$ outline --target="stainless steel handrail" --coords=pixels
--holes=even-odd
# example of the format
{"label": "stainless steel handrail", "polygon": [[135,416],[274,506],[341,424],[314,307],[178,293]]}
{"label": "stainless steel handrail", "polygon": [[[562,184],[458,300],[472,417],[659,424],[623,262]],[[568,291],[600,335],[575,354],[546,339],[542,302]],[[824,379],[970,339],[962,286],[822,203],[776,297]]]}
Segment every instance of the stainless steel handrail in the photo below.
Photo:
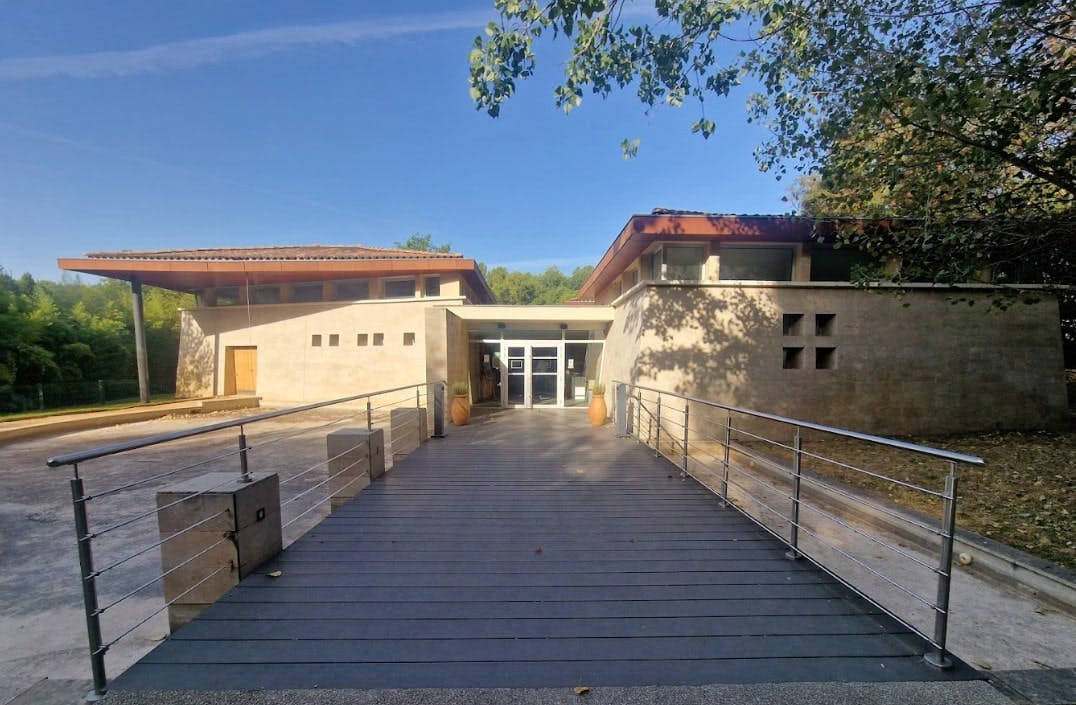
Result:
{"label": "stainless steel handrail", "polygon": [[245,417],[240,419],[216,423],[176,432],[159,434],[136,440],[107,445],[92,449],[51,457],[46,461],[46,465],[53,468],[82,462],[163,443],[192,437],[224,429],[239,427],[262,421],[312,410],[320,408],[369,398],[407,389],[425,388],[427,384],[423,382],[321,402]]}
{"label": "stainless steel handrail", "polygon": [[674,397],[728,411],[798,427],[863,441],[930,456],[953,462],[975,466],[982,466],[986,463],[982,458],[883,437],[806,421],[724,404],[701,398],[631,383],[612,381],[613,386],[626,384],[633,388]]}
{"label": "stainless steel handrail", "polygon": [[[704,469],[710,469],[702,456],[710,457],[720,471],[720,489],[698,480],[721,498],[724,506],[732,506],[789,547],[788,558],[805,558],[926,640],[933,648],[924,655],[925,662],[944,669],[952,664],[946,648],[957,499],[956,465],[984,466],[982,458],[753,410],[647,386],[614,381],[616,423],[619,435],[632,435],[649,446],[653,428],[655,453],[680,466],[681,474],[694,476],[689,460]],[[805,457],[826,462],[922,493],[942,502],[942,519],[937,529],[888,509],[881,513],[925,530],[940,542],[936,550],[937,567],[862,531],[829,512],[808,503],[801,495],[801,481],[817,484],[815,478],[803,472],[802,461]],[[948,468],[944,491],[937,491],[844,463],[804,450],[804,429],[929,457],[944,462]],[[890,549],[920,568],[931,571],[937,585],[934,603],[803,525],[800,518],[800,505],[861,537]],[[801,530],[818,542],[931,609],[934,623],[932,636],[869,595],[816,557],[802,550],[798,537]],[[733,426],[734,415],[774,422],[795,431],[792,445]],[[786,475],[791,487],[787,493],[745,466],[730,462],[730,451],[735,447],[736,452]],[[788,515],[770,505],[760,496],[729,477],[730,467],[791,503]],[[729,498],[729,486],[735,487],[744,497],[788,524],[788,537]],[[792,452],[790,468],[782,467],[780,461],[755,453],[733,438],[735,433]],[[723,449],[723,459],[707,452],[692,454],[692,431],[697,439],[715,442]],[[703,423],[690,410],[692,403],[721,410],[723,419],[704,418]],[[661,447],[662,426],[667,424],[682,431],[682,439],[672,438],[667,453]],[[834,488],[835,493],[856,500],[857,505],[882,510],[878,505]],[[667,404],[663,420],[663,396],[683,401],[682,408]],[[705,425],[722,429],[723,440],[705,432]],[[649,420],[645,440],[640,426],[644,412]],[[682,422],[669,418],[681,413]],[[644,402],[644,391],[653,396]],[[634,413],[634,428],[628,426]],[[629,403],[638,407],[630,411]]]}

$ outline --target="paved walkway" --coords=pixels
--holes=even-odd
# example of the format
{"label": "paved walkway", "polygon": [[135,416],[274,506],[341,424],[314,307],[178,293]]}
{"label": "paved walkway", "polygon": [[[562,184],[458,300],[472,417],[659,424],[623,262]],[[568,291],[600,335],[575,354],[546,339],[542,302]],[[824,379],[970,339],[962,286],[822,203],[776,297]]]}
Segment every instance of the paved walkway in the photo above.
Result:
{"label": "paved walkway", "polygon": [[955,681],[979,677],[966,665],[940,672],[922,663],[925,643],[808,564],[784,559],[782,546],[736,512],[719,508],[713,495],[634,442],[615,438],[610,428],[589,429],[582,414],[534,411],[495,414],[425,445],[133,667],[114,682],[112,690],[348,688],[525,688],[818,682]]}

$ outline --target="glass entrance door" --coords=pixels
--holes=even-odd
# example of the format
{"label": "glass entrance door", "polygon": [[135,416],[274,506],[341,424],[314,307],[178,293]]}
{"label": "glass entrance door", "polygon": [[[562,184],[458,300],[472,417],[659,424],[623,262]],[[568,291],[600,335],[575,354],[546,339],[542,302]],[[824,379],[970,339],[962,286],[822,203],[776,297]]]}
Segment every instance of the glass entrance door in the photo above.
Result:
{"label": "glass entrance door", "polygon": [[558,362],[559,352],[559,346],[553,346],[530,346],[531,360],[531,374],[530,378],[531,394],[531,406],[558,406],[559,368]]}
{"label": "glass entrance door", "polygon": [[507,382],[504,390],[503,405],[511,407],[530,408],[534,406],[559,406],[564,403],[560,395],[562,385],[560,371],[562,367],[563,348],[561,343],[506,341],[505,350],[507,367],[505,371]]}

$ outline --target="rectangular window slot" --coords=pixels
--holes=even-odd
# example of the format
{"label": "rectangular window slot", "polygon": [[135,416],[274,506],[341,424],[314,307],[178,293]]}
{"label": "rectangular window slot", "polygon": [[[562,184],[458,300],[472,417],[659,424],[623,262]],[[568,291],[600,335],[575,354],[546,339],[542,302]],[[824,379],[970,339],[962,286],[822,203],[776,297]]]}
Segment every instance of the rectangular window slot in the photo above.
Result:
{"label": "rectangular window slot", "polygon": [[369,342],[369,335],[366,333],[358,333],[357,336],[357,346],[368,346]]}
{"label": "rectangular window slot", "polygon": [[329,334],[329,345],[334,347],[339,346],[340,339],[339,334]]}
{"label": "rectangular window slot", "polygon": [[424,293],[426,297],[436,297],[440,296],[440,276],[426,276],[424,279]]}
{"label": "rectangular window slot", "polygon": [[802,336],[803,321],[804,315],[799,313],[789,314],[783,314],[782,325],[783,336]]}
{"label": "rectangular window slot", "polygon": [[405,332],[403,335],[403,346],[414,346],[416,338],[415,333],[411,332]]}
{"label": "rectangular window slot", "polygon": [[836,314],[815,314],[815,334],[818,336],[833,336],[835,333]]}
{"label": "rectangular window slot", "polygon": [[800,369],[803,367],[804,347],[783,347],[783,369]]}
{"label": "rectangular window slot", "polygon": [[311,337],[311,347],[318,347],[322,346],[322,336],[319,334],[313,334]]}
{"label": "rectangular window slot", "polygon": [[384,342],[384,333],[373,333],[373,346],[383,346]]}
{"label": "rectangular window slot", "polygon": [[836,369],[837,365],[837,349],[834,347],[820,347],[815,349],[815,369]]}

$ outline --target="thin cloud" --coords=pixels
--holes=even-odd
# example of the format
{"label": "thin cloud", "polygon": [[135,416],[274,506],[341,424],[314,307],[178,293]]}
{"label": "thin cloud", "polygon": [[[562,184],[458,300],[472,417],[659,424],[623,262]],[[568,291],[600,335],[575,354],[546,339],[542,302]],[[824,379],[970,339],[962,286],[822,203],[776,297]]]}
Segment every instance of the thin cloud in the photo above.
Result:
{"label": "thin cloud", "polygon": [[411,16],[369,21],[356,21],[272,28],[161,44],[135,50],[3,59],[0,63],[0,81],[20,81],[61,77],[83,79],[107,78],[190,69],[200,66],[258,57],[294,48],[336,44],[353,44],[368,40],[462,29],[481,29],[491,17],[488,12]]}

